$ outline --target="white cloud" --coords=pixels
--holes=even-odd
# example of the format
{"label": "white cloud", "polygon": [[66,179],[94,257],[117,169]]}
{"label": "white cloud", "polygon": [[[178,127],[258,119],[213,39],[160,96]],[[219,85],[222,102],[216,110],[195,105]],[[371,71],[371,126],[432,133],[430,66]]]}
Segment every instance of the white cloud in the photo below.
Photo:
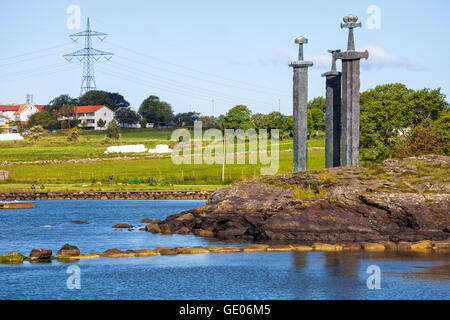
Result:
{"label": "white cloud", "polygon": [[362,68],[371,69],[397,68],[404,68],[408,70],[417,71],[424,70],[425,68],[423,65],[415,63],[415,62],[408,58],[396,56],[386,51],[382,48],[377,46],[372,45],[368,45],[356,50],[361,51],[368,50],[369,54],[369,59],[360,64]]}
{"label": "white cloud", "polygon": [[[363,60],[360,68],[367,69],[404,68],[408,70],[416,71],[425,70],[424,66],[416,63],[408,58],[396,56],[386,51],[380,47],[372,45],[368,45],[361,48],[358,48],[357,51],[362,51],[369,50],[369,60]],[[262,65],[279,66],[286,66],[289,62],[297,60],[298,56],[298,51],[290,49],[283,51],[280,50],[270,57],[263,58],[259,60]],[[313,62],[315,68],[324,69],[331,69],[331,54],[315,55],[311,55],[305,54],[305,59]],[[340,60],[337,66],[340,70]]]}

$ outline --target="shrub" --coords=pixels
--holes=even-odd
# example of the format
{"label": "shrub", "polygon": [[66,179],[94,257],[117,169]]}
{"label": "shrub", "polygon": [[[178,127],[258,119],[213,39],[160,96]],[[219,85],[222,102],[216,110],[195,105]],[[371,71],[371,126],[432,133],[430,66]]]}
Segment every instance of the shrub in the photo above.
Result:
{"label": "shrub", "polygon": [[68,141],[78,141],[81,134],[81,130],[78,128],[72,128],[74,129],[70,130],[67,138]]}
{"label": "shrub", "polygon": [[120,127],[118,123],[114,120],[112,120],[108,125],[106,131],[106,133],[107,137],[113,140],[119,140],[120,136]]}

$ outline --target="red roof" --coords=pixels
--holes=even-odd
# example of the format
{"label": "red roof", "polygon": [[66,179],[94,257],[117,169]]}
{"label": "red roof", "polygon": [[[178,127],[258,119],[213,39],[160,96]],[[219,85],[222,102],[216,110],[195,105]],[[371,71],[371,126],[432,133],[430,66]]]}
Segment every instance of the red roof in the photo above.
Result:
{"label": "red roof", "polygon": [[46,107],[48,106],[44,105],[33,105],[40,111],[41,111]]}
{"label": "red roof", "polygon": [[79,114],[80,113],[93,113],[106,106],[100,105],[96,105],[98,106],[76,106],[75,109],[75,113]]}
{"label": "red roof", "polygon": [[21,105],[0,105],[0,111],[13,111],[15,112],[19,110],[20,106]]}

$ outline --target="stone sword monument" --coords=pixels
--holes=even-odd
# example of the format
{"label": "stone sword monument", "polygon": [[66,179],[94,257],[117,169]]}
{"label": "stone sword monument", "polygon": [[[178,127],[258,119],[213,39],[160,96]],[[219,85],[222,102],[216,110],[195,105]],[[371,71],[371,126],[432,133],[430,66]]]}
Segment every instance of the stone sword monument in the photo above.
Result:
{"label": "stone sword monument", "polygon": [[341,164],[340,150],[341,128],[341,77],[342,73],[336,70],[336,54],[341,52],[338,50],[328,50],[332,55],[332,70],[321,75],[326,78],[326,116],[325,121],[326,125],[325,144],[325,162],[326,168],[339,167]]}
{"label": "stone sword monument", "polygon": [[308,39],[302,36],[295,39],[295,43],[299,44],[299,50],[298,61],[292,62],[288,65],[294,69],[293,84],[293,172],[303,171],[307,171],[307,113],[308,91],[308,68],[314,65],[309,61],[304,61],[303,52],[303,44],[308,43]]}
{"label": "stone sword monument", "polygon": [[342,124],[342,166],[359,166],[359,147],[360,125],[360,60],[363,58],[368,59],[369,55],[368,51],[362,52],[355,52],[353,29],[358,27],[362,27],[362,23],[358,23],[358,17],[350,14],[343,18],[344,23],[341,23],[341,28],[349,28],[347,51],[336,53],[336,58],[342,60]]}

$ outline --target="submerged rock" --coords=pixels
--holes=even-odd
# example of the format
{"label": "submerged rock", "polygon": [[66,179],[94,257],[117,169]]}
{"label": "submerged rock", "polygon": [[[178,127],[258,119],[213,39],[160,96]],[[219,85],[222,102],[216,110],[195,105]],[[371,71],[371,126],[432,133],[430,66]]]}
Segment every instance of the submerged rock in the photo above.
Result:
{"label": "submerged rock", "polygon": [[117,224],[115,225],[111,228],[122,229],[127,229],[134,228],[134,226],[133,225],[125,224]]}
{"label": "submerged rock", "polygon": [[71,221],[67,223],[70,223],[68,224],[83,225],[90,224],[89,222],[83,221]]}

